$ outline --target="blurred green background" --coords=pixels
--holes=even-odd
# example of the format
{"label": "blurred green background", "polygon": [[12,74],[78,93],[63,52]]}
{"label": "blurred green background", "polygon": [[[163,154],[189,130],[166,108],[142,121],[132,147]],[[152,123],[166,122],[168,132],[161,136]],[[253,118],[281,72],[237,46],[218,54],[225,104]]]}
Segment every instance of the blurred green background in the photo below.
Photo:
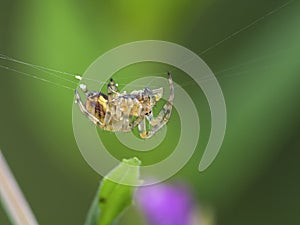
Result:
{"label": "blurred green background", "polygon": [[[299,138],[300,120],[299,88],[300,82],[300,3],[295,1],[273,14],[267,14],[285,4],[286,0],[243,1],[239,0],[159,1],[72,1],[40,1],[36,0],[20,1],[0,0],[0,53],[32,63],[68,72],[81,74],[100,55],[121,44],[138,40],[155,39],[178,43],[199,54],[215,73],[224,93],[228,115],[227,131],[221,151],[214,163],[204,173],[197,173],[198,164],[206,145],[210,129],[210,113],[205,97],[198,86],[186,76],[182,82],[175,73],[174,80],[181,83],[187,92],[195,99],[201,122],[201,135],[197,150],[189,162],[172,180],[184,180],[194,189],[199,204],[212,208],[218,224],[288,224],[299,224],[300,181],[299,176],[300,142]],[[41,225],[79,225],[83,223],[100,178],[83,159],[77,147],[72,130],[73,91],[65,89],[0,68],[0,97],[1,101],[0,120],[0,147]],[[128,80],[124,79],[120,82],[127,83],[136,77],[157,72],[165,72],[168,66],[156,64],[151,66],[145,65],[134,68],[126,68],[115,75],[116,79],[129,73]],[[0,64],[76,88],[71,84],[41,72],[0,59]],[[166,145],[173,146],[176,142],[178,115],[174,112],[174,118],[168,125],[173,131]],[[150,157],[139,155],[145,161],[151,162],[166,157],[169,153],[160,149]],[[115,156],[120,158],[130,156],[130,151],[115,147],[112,151]],[[100,136],[109,144],[115,140],[114,135],[99,131]],[[0,225],[9,224],[4,211],[0,207]],[[248,28],[249,24],[265,15],[269,15]],[[242,28],[246,29],[233,36],[229,36]],[[216,46],[221,40],[225,41]]]}

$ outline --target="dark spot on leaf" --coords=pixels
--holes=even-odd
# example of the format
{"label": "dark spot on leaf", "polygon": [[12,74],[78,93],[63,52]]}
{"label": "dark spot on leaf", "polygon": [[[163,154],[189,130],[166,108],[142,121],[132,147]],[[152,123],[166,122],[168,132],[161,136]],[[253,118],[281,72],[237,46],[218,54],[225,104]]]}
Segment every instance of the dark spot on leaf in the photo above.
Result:
{"label": "dark spot on leaf", "polygon": [[105,203],[106,201],[106,199],[102,197],[99,199],[99,203]]}

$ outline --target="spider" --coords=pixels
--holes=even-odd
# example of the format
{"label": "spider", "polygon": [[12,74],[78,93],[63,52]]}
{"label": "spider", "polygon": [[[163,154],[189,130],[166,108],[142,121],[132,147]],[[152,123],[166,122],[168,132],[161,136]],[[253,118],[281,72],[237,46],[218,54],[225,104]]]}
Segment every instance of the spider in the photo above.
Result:
{"label": "spider", "polygon": [[[86,96],[85,104],[82,103],[79,93],[76,89],[75,94],[76,101],[82,113],[87,116],[90,121],[104,130],[115,132],[129,132],[133,130],[133,128],[137,126],[141,138],[144,139],[149,138],[164,126],[169,121],[171,114],[174,97],[174,88],[171,73],[168,71],[168,81],[170,89],[170,95],[168,100],[159,113],[157,117],[154,117],[152,109],[162,97],[163,93],[163,88],[154,89],[152,90],[146,87],[142,90],[135,90],[128,94],[126,92],[120,93],[118,90],[117,85],[112,78],[110,80],[107,86],[107,95],[103,93],[94,91],[88,91],[86,85],[80,83],[80,88]],[[146,118],[149,122],[150,127],[147,131],[146,124]]]}

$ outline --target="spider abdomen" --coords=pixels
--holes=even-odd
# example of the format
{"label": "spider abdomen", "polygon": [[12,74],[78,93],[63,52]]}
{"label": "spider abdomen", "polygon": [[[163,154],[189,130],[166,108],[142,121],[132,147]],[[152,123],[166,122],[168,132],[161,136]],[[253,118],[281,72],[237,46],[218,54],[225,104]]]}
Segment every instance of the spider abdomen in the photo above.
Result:
{"label": "spider abdomen", "polygon": [[107,108],[107,96],[99,92],[87,98],[85,106],[88,112],[89,112],[102,122],[104,121],[105,116]]}

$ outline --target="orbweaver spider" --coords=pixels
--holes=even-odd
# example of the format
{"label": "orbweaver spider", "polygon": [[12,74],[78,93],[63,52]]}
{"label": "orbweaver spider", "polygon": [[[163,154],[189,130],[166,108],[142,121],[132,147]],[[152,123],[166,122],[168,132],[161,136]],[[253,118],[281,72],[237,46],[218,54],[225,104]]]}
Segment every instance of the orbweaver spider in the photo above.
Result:
{"label": "orbweaver spider", "polygon": [[[88,91],[85,84],[81,84],[80,88],[86,96],[85,105],[82,102],[79,94],[77,90],[75,90],[75,97],[80,109],[82,113],[86,115],[90,121],[104,130],[116,132],[120,131],[123,132],[127,132],[132,131],[133,128],[137,126],[141,139],[149,138],[165,125],[169,121],[171,114],[174,97],[174,88],[172,78],[170,72],[168,72],[168,81],[170,89],[170,95],[167,103],[163,107],[156,118],[154,118],[152,109],[162,97],[163,93],[163,88],[154,89],[152,90],[146,87],[142,90],[135,90],[128,94],[126,92],[120,93],[117,88],[117,86],[111,77],[110,81],[107,86],[107,96],[103,93],[94,91]],[[146,130],[146,119],[149,121],[150,129]]]}

